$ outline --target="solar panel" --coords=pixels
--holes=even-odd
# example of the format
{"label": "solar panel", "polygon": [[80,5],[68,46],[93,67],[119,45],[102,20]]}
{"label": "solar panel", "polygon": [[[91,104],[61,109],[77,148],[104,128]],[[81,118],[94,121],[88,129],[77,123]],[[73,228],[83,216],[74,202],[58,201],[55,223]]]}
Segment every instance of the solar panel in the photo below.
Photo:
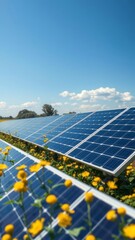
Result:
{"label": "solar panel", "polygon": [[31,134],[35,133],[38,131],[43,129],[44,127],[49,128],[49,127],[53,128],[61,123],[66,121],[74,116],[74,114],[70,114],[70,115],[60,115],[44,117],[35,118],[23,119],[9,121],[1,122],[4,124],[1,124],[1,131],[12,134],[13,135],[20,138],[24,139],[27,137],[31,136]]}
{"label": "solar panel", "polygon": [[60,153],[66,154],[67,152],[72,150],[72,148],[73,148],[92,134],[94,133],[102,127],[112,119],[122,112],[124,112],[122,110],[118,109],[119,110],[115,110],[99,111],[94,113],[89,116],[73,126],[72,126],[65,131],[66,132],[61,132],[60,134],[53,138],[45,144],[49,147],[47,148],[49,148],[56,151]]}
{"label": "solar panel", "polygon": [[[17,120],[1,123],[0,128],[3,131],[7,130],[12,132],[12,135],[15,130],[16,124],[17,123],[18,134],[19,138],[35,143],[41,146],[47,146],[51,150],[61,154],[64,154],[69,157],[87,164],[98,169],[113,175],[118,175],[130,161],[134,160],[135,152],[135,140],[134,136],[135,130],[135,108],[128,109],[121,109],[101,111],[87,113],[77,114],[70,114],[62,116],[55,116],[44,118],[29,119],[23,120],[19,120],[19,124]],[[44,143],[43,139],[44,133],[48,139],[47,143]]]}
{"label": "solar panel", "polygon": [[50,140],[61,133],[66,131],[66,129],[70,128],[70,127],[75,125],[79,122],[80,122],[84,119],[88,117],[88,116],[92,114],[93,113],[83,113],[81,114],[69,114],[65,116],[67,119],[67,120],[63,122],[58,121],[59,124],[56,125],[52,127],[52,124],[49,125],[49,128],[48,126],[43,128],[35,133],[34,133],[30,136],[27,137],[26,140],[31,141],[40,145],[44,145],[43,138],[44,133],[49,140]]}
{"label": "solar panel", "polygon": [[[60,203],[70,203],[71,209],[75,209],[75,214],[72,215],[72,225],[67,229],[63,228],[60,235],[55,234],[55,239],[64,240],[68,239],[75,240],[80,239],[84,240],[87,234],[91,232],[98,238],[98,237],[105,240],[109,240],[113,239],[111,234],[115,234],[120,238],[118,239],[123,239],[123,236],[119,236],[118,227],[118,223],[121,221],[119,216],[117,222],[111,222],[105,219],[106,214],[109,210],[117,208],[121,206],[127,209],[127,213],[124,218],[127,220],[130,218],[131,222],[135,222],[135,210],[104,194],[96,190],[91,187],[76,180],[57,170],[50,166],[47,166],[44,173],[41,168],[38,173],[38,174],[42,180],[47,184],[45,185],[49,187],[55,184],[59,184],[63,183],[67,179],[71,179],[73,183],[73,187],[67,188],[62,185],[56,188],[52,189],[51,193],[56,195],[58,198]],[[15,156],[19,159],[14,165],[9,166],[8,170],[5,171],[5,176],[1,177],[4,179],[8,178],[10,180],[5,182],[3,179],[2,182],[2,186],[6,194],[4,194],[0,200],[1,212],[1,220],[0,233],[2,237],[5,225],[12,223],[15,227],[14,236],[12,236],[22,240],[25,233],[26,233],[26,229],[25,225],[23,221],[23,212],[19,205],[11,204],[5,205],[5,203],[11,200],[18,200],[18,193],[14,192],[10,187],[9,191],[8,189],[16,180],[16,167],[24,164],[28,164],[28,166],[34,163],[38,162],[38,160],[31,156],[16,148],[12,147],[10,154],[11,159]],[[29,183],[29,189],[25,195],[24,206],[25,210],[25,214],[27,218],[28,226],[32,222],[39,218],[44,217],[45,219],[45,225],[49,224],[50,218],[50,213],[49,206],[44,200],[43,204],[42,213],[40,213],[39,209],[31,205],[35,200],[35,196],[43,197],[45,190],[42,188],[36,173],[29,173],[28,179]],[[94,199],[91,204],[91,220],[92,224],[91,229],[87,226],[86,222],[87,216],[87,205],[84,199],[84,192],[89,192],[89,191],[93,193]],[[53,215],[52,224],[53,229],[57,232],[59,229],[58,222],[56,219],[60,209],[56,209]],[[39,235],[34,238],[36,240],[46,240],[50,238],[47,232],[44,229]],[[71,230],[81,226],[85,227],[78,237],[72,235],[68,230]],[[7,144],[4,141],[0,141],[0,147],[4,148]],[[34,191],[30,192],[31,187]],[[11,184],[10,179],[13,179],[12,183]]]}
{"label": "solar panel", "polygon": [[74,157],[75,159],[82,160],[92,166],[102,170],[112,174],[117,175],[122,171],[125,166],[135,159],[135,108],[132,108],[126,111],[120,116],[94,135],[85,141],[77,147],[70,152],[69,155],[70,156]]}

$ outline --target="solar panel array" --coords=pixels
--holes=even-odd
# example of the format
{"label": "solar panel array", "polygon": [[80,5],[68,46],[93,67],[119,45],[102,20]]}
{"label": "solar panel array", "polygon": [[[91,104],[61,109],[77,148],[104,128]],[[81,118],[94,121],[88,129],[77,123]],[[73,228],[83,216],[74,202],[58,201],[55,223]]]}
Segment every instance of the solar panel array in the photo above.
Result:
{"label": "solar panel array", "polygon": [[[135,159],[135,108],[128,109],[121,109],[101,111],[87,113],[77,114],[71,114],[60,116],[55,116],[43,118],[38,118],[22,120],[16,120],[5,122],[0,123],[0,131],[6,132],[10,133],[30,142],[36,143],[41,146],[47,146],[49,149],[61,154],[63,154],[76,160],[80,161],[98,169],[113,175],[118,175],[122,171],[125,166]],[[44,134],[48,138],[48,142],[44,144]]]}
{"label": "solar panel array", "polygon": [[[80,239],[84,240],[87,234],[92,231],[93,234],[98,238],[106,240],[112,240],[112,234],[116,234],[119,238],[121,240],[124,238],[119,236],[118,225],[120,218],[115,222],[107,221],[105,216],[107,212],[111,209],[117,208],[121,206],[125,207],[127,211],[125,218],[126,220],[130,218],[133,224],[135,221],[135,210],[127,206],[104,194],[99,192],[91,187],[75,180],[63,173],[57,170],[50,166],[46,167],[44,174],[40,169],[38,173],[41,179],[45,182],[46,186],[52,186],[54,183],[57,184],[63,183],[65,180],[70,178],[73,182],[73,186],[71,188],[67,188],[62,185],[57,188],[53,189],[51,193],[56,195],[61,203],[68,203],[72,206],[70,207],[75,210],[75,214],[72,215],[73,219],[72,224],[67,230],[82,226],[86,228],[80,233],[79,237],[73,237],[64,227],[59,236],[56,235],[55,239],[60,240],[75,240]],[[8,160],[15,160],[14,165],[8,164],[8,168],[5,172],[5,176],[2,177],[1,182],[2,191],[1,195],[0,204],[1,221],[0,228],[0,236],[4,235],[3,234],[5,225],[12,223],[15,226],[14,237],[22,240],[26,230],[23,220],[23,212],[19,206],[14,204],[5,205],[5,203],[11,200],[17,200],[18,194],[11,189],[12,186],[17,180],[16,176],[17,172],[16,167],[26,163],[28,167],[38,161],[37,159],[31,156],[16,148],[12,147]],[[37,177],[36,173],[31,173],[27,170],[28,175],[28,180],[30,184],[27,193],[25,193],[25,198],[24,202],[25,212],[29,224],[39,218],[44,217],[46,226],[49,223],[50,219],[49,205],[44,201],[42,215],[39,214],[39,209],[31,205],[35,199],[35,195],[39,197],[43,196],[45,190],[39,186],[41,185]],[[84,192],[91,191],[94,195],[94,199],[91,205],[91,216],[92,226],[91,230],[86,224],[87,212],[87,207],[86,203],[84,199]],[[59,210],[56,210],[53,215],[53,220],[52,225],[54,230],[57,231],[59,228],[56,219]],[[39,236],[33,238],[37,240],[41,239],[49,240],[50,238],[47,232],[44,229]],[[5,148],[8,144],[0,139],[0,147]],[[29,192],[32,187],[33,191]],[[43,175],[45,177],[42,179]],[[2,161],[2,154],[1,159]]]}

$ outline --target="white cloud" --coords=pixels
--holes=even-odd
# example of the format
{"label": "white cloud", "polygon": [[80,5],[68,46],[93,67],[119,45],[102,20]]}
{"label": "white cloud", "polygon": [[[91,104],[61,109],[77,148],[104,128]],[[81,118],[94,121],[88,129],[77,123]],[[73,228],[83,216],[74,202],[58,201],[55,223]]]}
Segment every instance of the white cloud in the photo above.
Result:
{"label": "white cloud", "polygon": [[6,107],[7,103],[6,105],[6,102],[2,101],[0,103],[0,107],[1,109]]}
{"label": "white cloud", "polygon": [[130,92],[120,92],[115,89],[116,88],[104,87],[100,87],[100,88],[89,90],[83,90],[79,93],[71,93],[67,91],[62,91],[64,92],[60,93],[60,96],[64,97],[68,97],[72,100],[79,100],[85,102],[89,101],[90,102],[96,102],[97,100],[101,100],[105,101],[107,100],[112,101],[110,100],[121,101],[130,101],[134,98],[133,97]]}
{"label": "white cloud", "polygon": [[10,108],[8,109],[17,109],[21,107],[18,105],[12,105],[8,107]]}
{"label": "white cloud", "polygon": [[121,100],[124,101],[130,101],[134,98],[133,97],[130,93],[131,92],[123,92],[125,93],[121,93]]}
{"label": "white cloud", "polygon": [[70,104],[73,106],[75,106],[79,104],[75,102]]}
{"label": "white cloud", "polygon": [[37,102],[33,101],[29,102],[26,102],[20,105],[23,107],[29,108],[30,107],[38,105],[37,104]]}
{"label": "white cloud", "polygon": [[60,102],[54,102],[56,103],[52,103],[50,104],[54,107],[58,106],[62,106],[62,103]]}
{"label": "white cloud", "polygon": [[59,95],[63,97],[71,97],[77,94],[73,93],[75,92],[64,91],[59,94]]}
{"label": "white cloud", "polygon": [[99,104],[92,105],[88,104],[81,104],[80,107],[80,109],[84,111],[89,111],[87,110],[92,111],[103,109],[103,108],[104,107]]}

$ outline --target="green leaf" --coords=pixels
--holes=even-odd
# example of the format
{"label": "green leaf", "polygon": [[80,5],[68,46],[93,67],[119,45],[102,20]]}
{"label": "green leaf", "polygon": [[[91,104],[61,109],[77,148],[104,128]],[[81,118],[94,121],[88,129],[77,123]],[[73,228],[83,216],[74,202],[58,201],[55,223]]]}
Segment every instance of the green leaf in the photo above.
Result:
{"label": "green leaf", "polygon": [[13,204],[17,201],[14,200],[10,200],[4,203],[5,205],[12,204]]}
{"label": "green leaf", "polygon": [[75,228],[71,230],[68,230],[68,234],[72,235],[70,236],[78,237],[81,231],[86,229],[83,227],[78,227],[80,228]]}
{"label": "green leaf", "polygon": [[129,180],[129,182],[132,182],[134,179],[134,177],[130,177]]}
{"label": "green leaf", "polygon": [[32,205],[33,206],[40,208],[42,208],[42,199],[36,199]]}

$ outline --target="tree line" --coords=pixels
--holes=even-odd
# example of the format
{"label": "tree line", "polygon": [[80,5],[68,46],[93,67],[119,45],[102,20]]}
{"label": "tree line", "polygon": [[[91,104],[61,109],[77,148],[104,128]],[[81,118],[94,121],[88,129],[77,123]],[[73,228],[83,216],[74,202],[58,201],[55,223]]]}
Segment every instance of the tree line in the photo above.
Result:
{"label": "tree line", "polygon": [[[42,117],[49,116],[58,115],[58,111],[51,106],[53,105],[45,104],[44,104],[42,108],[43,113],[39,115],[36,112],[25,109],[24,109],[20,111],[19,112],[15,118],[16,119],[32,118],[37,117]],[[4,117],[0,116],[0,119],[13,119],[13,117],[12,116],[6,117]]]}

